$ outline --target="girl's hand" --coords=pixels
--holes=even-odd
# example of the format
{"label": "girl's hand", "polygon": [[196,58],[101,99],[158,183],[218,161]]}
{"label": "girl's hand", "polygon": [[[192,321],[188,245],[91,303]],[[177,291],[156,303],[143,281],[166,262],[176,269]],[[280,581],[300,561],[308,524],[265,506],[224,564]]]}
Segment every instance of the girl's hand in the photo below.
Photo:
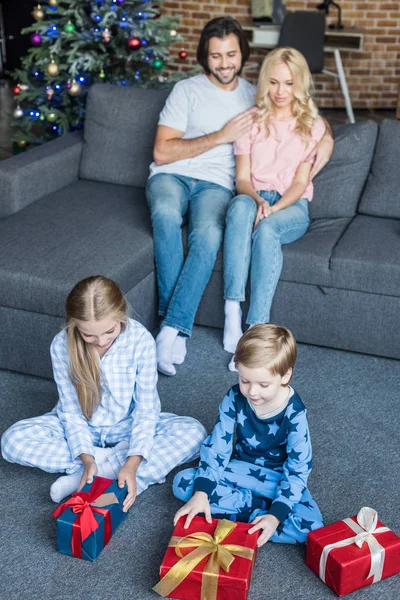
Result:
{"label": "girl's hand", "polygon": [[124,487],[125,483],[128,488],[128,493],[124,501],[123,506],[123,512],[127,512],[133,504],[136,498],[137,494],[136,473],[137,467],[131,465],[128,460],[120,470],[118,474],[118,483],[119,487]]}
{"label": "girl's hand", "polygon": [[204,513],[207,522],[211,524],[211,515],[210,506],[207,494],[198,490],[186,504],[177,511],[174,517],[174,527],[181,516],[188,515],[185,522],[184,527],[186,529],[188,528],[192,520],[196,515],[200,513]]}
{"label": "girl's hand", "polygon": [[255,525],[248,531],[249,535],[261,529],[264,530],[263,531],[257,541],[257,546],[260,547],[264,545],[270,538],[275,532],[279,524],[279,520],[273,515],[268,514],[266,515],[260,516],[255,519],[252,524]]}
{"label": "girl's hand", "polygon": [[86,454],[81,454],[80,458],[84,466],[83,473],[78,487],[77,492],[81,491],[85,484],[90,484],[93,482],[93,478],[97,475],[98,469],[94,457],[90,455]]}
{"label": "girl's hand", "polygon": [[262,201],[258,202],[257,203],[257,212],[253,228],[253,232],[254,231],[259,223],[263,218],[267,218],[269,216],[274,213],[273,207],[270,206],[268,202],[262,199]]}

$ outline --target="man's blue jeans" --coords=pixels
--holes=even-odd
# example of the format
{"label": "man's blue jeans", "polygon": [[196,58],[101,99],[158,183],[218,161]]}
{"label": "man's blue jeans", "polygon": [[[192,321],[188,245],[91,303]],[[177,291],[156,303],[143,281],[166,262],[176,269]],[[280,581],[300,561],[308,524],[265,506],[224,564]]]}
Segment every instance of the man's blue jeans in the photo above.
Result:
{"label": "man's blue jeans", "polygon": [[[159,314],[165,317],[163,324],[173,327],[185,335],[190,337],[196,312],[205,288],[210,278],[217,254],[222,242],[227,207],[232,197],[232,191],[220,185],[175,174],[159,173],[150,178],[147,183],[146,193],[152,221],[159,296]],[[189,221],[188,254],[184,261],[181,229],[183,217],[187,212]]]}
{"label": "man's blue jeans", "polygon": [[[257,206],[254,200],[246,195],[239,195],[232,199],[227,211],[224,247],[224,299],[244,301],[249,269],[251,265],[250,289],[250,306],[246,322],[250,325],[269,322],[271,306],[282,268],[283,260],[281,245],[290,243],[301,237],[306,231],[310,222],[308,214],[308,200],[303,198],[292,205],[261,220],[253,233],[253,227],[257,211]],[[280,193],[273,191],[262,191],[258,193],[272,206],[281,198]]]}

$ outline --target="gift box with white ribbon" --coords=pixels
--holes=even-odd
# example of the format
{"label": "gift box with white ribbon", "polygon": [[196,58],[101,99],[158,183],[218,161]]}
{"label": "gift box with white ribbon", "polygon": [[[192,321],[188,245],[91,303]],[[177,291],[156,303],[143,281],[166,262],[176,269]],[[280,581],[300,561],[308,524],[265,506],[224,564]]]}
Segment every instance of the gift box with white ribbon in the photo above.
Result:
{"label": "gift box with white ribbon", "polygon": [[388,528],[378,521],[377,512],[369,507],[363,507],[357,515],[313,531],[308,535],[306,551],[306,564],[339,596],[343,596],[358,589],[370,585],[400,572],[400,538]]}

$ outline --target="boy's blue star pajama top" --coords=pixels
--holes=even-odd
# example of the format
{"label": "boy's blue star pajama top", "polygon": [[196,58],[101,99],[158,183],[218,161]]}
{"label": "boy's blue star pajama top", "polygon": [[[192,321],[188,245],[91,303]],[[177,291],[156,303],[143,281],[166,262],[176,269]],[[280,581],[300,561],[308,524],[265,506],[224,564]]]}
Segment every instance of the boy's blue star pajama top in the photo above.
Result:
{"label": "boy's blue star pajama top", "polygon": [[204,442],[200,451],[200,462],[197,469],[187,469],[179,473],[174,480],[173,489],[175,496],[186,502],[197,490],[208,494],[212,516],[251,523],[258,515],[272,514],[281,522],[270,540],[275,542],[292,543],[305,542],[308,532],[323,526],[322,517],[318,507],[307,488],[307,481],[312,465],[312,453],[305,406],[294,389],[288,403],[282,411],[268,418],[259,418],[245,396],[240,392],[239,385],[234,385],[220,405],[219,416],[213,431]]}
{"label": "boy's blue star pajama top", "polygon": [[136,474],[138,494],[142,492],[151,484],[164,481],[165,476],[175,467],[198,456],[199,448],[206,435],[205,429],[197,420],[168,413],[160,413],[160,402],[157,390],[157,376],[155,343],[150,333],[137,321],[129,319],[125,331],[121,333],[100,361],[102,401],[90,420],[83,416],[76,392],[69,375],[69,362],[66,330],[62,331],[55,337],[51,346],[51,354],[54,376],[58,388],[59,398],[57,405],[50,413],[18,422],[9,428],[2,436],[2,454],[7,461],[29,466],[38,467],[48,472],[63,472],[70,474],[83,468],[79,455],[84,453],[96,456],[96,447],[112,446],[108,459],[116,473],[123,466],[128,456],[137,455],[144,457]]}

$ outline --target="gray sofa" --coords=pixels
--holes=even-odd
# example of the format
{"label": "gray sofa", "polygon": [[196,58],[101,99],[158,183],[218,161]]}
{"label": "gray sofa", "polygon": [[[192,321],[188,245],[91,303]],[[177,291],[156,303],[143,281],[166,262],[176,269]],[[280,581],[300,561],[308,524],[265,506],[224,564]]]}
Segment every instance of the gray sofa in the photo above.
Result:
{"label": "gray sofa", "polygon": [[[73,133],[0,163],[0,368],[51,377],[49,350],[51,340],[63,322],[65,296],[77,280],[92,274],[105,274],[118,282],[129,300],[134,316],[152,330],[157,324],[157,298],[152,235],[144,188],[147,177],[158,116],[167,95],[165,91],[123,88],[100,84],[92,87],[88,96],[84,133]],[[272,319],[291,328],[299,341],[400,359],[400,166],[399,162],[400,122],[384,121],[380,127],[369,120],[335,129],[336,143],[333,158],[315,181],[315,196],[311,206],[312,226],[303,238],[284,248],[284,267],[273,305]],[[222,264],[220,253],[196,319],[197,324],[219,327],[223,325]]]}

